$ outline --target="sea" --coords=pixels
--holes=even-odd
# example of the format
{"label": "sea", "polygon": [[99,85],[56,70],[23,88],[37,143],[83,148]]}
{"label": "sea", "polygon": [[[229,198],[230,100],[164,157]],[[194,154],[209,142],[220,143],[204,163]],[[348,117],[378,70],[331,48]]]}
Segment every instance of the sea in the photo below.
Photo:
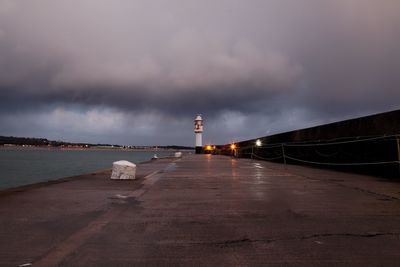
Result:
{"label": "sea", "polygon": [[174,151],[159,150],[160,151],[142,151],[126,150],[108,149],[84,150],[44,148],[0,148],[0,190],[31,184],[84,174],[106,169],[111,168],[114,161],[122,160],[126,160],[134,163],[138,163],[149,160],[156,154],[159,157],[173,156]]}

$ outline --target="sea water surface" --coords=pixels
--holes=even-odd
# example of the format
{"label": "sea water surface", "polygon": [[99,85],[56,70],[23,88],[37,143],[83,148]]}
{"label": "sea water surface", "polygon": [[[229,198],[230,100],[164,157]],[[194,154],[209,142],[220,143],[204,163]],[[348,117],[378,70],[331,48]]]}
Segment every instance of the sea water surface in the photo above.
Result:
{"label": "sea water surface", "polygon": [[114,161],[121,160],[127,160],[136,163],[142,162],[151,159],[155,153],[159,157],[170,156],[174,155],[172,151],[155,151],[111,150],[102,149],[94,150],[78,150],[46,149],[30,148],[32,149],[16,148],[0,148],[0,190],[30,184],[63,178],[92,172],[104,169],[111,168]]}

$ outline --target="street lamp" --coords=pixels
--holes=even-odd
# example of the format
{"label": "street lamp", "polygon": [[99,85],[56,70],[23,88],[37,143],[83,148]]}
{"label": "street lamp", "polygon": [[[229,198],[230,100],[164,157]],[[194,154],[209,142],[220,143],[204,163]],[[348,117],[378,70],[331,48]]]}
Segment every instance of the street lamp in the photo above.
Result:
{"label": "street lamp", "polygon": [[256,142],[256,146],[259,147],[263,144],[262,143],[260,139],[257,139]]}

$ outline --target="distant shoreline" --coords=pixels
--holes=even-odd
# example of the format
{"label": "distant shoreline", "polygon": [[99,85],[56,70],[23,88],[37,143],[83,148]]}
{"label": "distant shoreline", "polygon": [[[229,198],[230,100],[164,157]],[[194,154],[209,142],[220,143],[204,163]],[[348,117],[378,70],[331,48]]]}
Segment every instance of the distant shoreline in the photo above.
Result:
{"label": "distant shoreline", "polygon": [[164,148],[145,148],[141,149],[137,148],[131,148],[113,147],[115,148],[107,147],[90,147],[86,148],[76,147],[59,147],[37,146],[1,146],[0,144],[0,150],[54,150],[77,151],[124,151],[141,152],[139,151],[146,152],[169,151],[193,151],[193,149],[186,149]]}

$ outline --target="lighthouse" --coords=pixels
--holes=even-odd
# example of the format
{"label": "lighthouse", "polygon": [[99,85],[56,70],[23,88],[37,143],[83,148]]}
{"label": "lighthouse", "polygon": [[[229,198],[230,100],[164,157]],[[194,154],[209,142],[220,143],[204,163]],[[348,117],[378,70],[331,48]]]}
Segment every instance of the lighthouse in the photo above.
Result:
{"label": "lighthouse", "polygon": [[194,130],[196,138],[195,147],[196,154],[200,154],[202,151],[202,139],[203,125],[203,121],[201,116],[200,114],[196,116],[194,123],[195,127]]}

